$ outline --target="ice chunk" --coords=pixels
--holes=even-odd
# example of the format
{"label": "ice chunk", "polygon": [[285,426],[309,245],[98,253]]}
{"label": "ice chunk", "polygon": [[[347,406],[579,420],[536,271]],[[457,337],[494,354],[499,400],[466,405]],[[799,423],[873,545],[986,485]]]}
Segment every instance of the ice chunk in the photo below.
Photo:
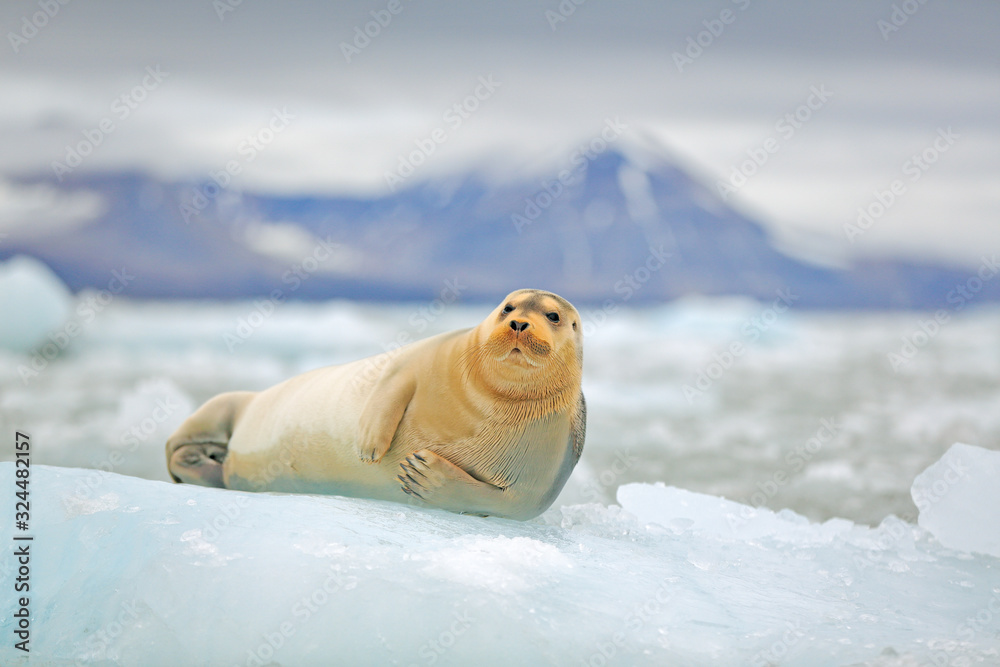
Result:
{"label": "ice chunk", "polygon": [[853,528],[854,524],[846,520],[832,519],[819,526],[811,523],[804,517],[789,510],[778,512],[762,507],[757,508],[722,498],[657,484],[627,484],[618,489],[617,498],[623,509],[633,514],[643,523],[655,523],[679,533],[689,530],[700,535],[709,535],[716,538],[742,540],[770,537],[782,541],[829,541],[834,535]]}
{"label": "ice chunk", "polygon": [[26,352],[43,343],[47,335],[61,326],[70,314],[73,298],[68,288],[45,264],[34,258],[18,255],[0,264],[0,314],[0,346],[18,352]]}
{"label": "ice chunk", "polygon": [[[890,655],[906,664],[994,664],[1000,640],[989,624],[960,625],[1000,603],[994,557],[961,555],[940,546],[918,527],[893,518],[874,529],[841,520],[816,526],[794,513],[746,512],[730,501],[651,485],[628,485],[620,494],[627,510],[589,505],[557,508],[531,523],[476,518],[393,503],[334,497],[246,493],[170,484],[104,473],[90,500],[81,500],[73,491],[95,471],[32,466],[29,530],[14,529],[14,502],[0,502],[0,541],[30,533],[30,664],[303,666],[339,664],[535,665],[872,664]],[[0,665],[28,665],[27,656],[13,648],[16,606],[10,594],[0,597]],[[12,591],[18,568],[9,550],[0,562],[0,590]],[[14,464],[0,462],[0,488],[14,490]],[[746,521],[733,531],[728,517],[734,513]]]}
{"label": "ice chunk", "polygon": [[929,467],[915,479],[911,489],[911,495],[919,511],[918,524],[932,533],[941,544],[954,549],[989,554],[1000,557],[1000,453],[956,442],[940,460]]}

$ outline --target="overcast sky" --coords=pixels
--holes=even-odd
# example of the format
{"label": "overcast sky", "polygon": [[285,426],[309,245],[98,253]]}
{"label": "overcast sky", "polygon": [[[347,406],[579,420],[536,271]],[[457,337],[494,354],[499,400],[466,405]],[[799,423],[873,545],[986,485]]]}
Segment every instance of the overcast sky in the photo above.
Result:
{"label": "overcast sky", "polygon": [[[501,157],[512,166],[556,158],[562,149],[595,136],[606,119],[618,117],[635,137],[661,146],[712,188],[743,171],[728,200],[787,237],[818,234],[824,244],[862,253],[903,253],[975,264],[985,251],[1000,252],[1000,3],[990,2],[818,2],[721,1],[700,3],[640,2],[439,2],[412,0],[343,3],[212,0],[107,2],[74,0],[48,18],[37,1],[0,4],[0,178],[46,172],[107,118],[114,124],[79,169],[141,168],[167,179],[199,178],[235,159],[242,162],[239,187],[274,192],[319,193],[385,190],[385,171],[439,127],[447,138],[426,161],[425,174]],[[873,226],[848,244],[843,225],[857,222],[858,208],[888,201],[895,180],[897,193]],[[240,143],[269,125],[276,110],[294,117],[248,162]],[[481,76],[498,83],[456,127],[445,112],[475,92]],[[25,208],[25,193],[0,180],[0,217]],[[354,37],[379,18],[385,23],[367,43]],[[935,158],[933,164],[912,162],[913,155]]]}

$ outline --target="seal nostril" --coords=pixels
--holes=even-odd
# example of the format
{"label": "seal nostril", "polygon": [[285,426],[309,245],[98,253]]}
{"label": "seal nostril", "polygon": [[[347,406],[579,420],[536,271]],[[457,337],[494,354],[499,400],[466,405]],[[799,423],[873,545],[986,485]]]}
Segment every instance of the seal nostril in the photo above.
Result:
{"label": "seal nostril", "polygon": [[528,328],[528,322],[522,322],[515,320],[511,320],[510,325],[513,330],[517,332],[521,332]]}

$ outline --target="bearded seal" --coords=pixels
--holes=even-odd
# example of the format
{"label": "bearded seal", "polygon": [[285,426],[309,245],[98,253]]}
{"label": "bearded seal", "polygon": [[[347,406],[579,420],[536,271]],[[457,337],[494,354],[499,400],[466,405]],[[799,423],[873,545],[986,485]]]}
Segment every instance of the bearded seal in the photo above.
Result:
{"label": "bearded seal", "polygon": [[174,481],[236,490],[316,493],[411,502],[461,513],[526,520],[539,515],[552,504],[581,456],[585,436],[586,406],[582,391],[582,323],[578,311],[566,300],[550,292],[526,289],[513,292],[477,327],[440,334],[370,358],[307,372],[260,392],[228,392],[208,400],[166,442],[168,469]]}

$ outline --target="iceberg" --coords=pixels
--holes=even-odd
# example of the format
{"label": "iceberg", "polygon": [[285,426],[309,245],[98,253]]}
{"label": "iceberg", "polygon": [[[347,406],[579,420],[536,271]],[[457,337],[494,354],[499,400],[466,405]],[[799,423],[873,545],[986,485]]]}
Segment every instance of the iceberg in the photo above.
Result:
{"label": "iceberg", "polygon": [[[12,492],[0,508],[6,545],[31,545],[27,576],[8,547],[0,562],[0,662],[4,665],[213,665],[257,667],[328,665],[824,665],[997,664],[1000,660],[1000,560],[990,554],[1000,524],[991,513],[1000,503],[996,474],[1000,453],[958,444],[914,483],[914,498],[960,455],[966,474],[946,497],[921,511],[919,526],[890,516],[875,528],[836,518],[818,524],[788,510],[777,512],[657,484],[627,484],[618,489],[618,505],[563,505],[528,523],[471,517],[393,503],[336,497],[245,493],[172,484],[101,472],[98,485],[89,479],[96,471],[35,465],[30,469],[30,525],[14,531],[14,463],[0,463],[0,484]],[[24,575],[29,581],[30,654],[14,648],[20,603],[13,586]]]}
{"label": "iceberg", "polygon": [[73,301],[72,293],[47,265],[34,258],[18,255],[0,264],[0,310],[4,315],[0,320],[0,346],[16,352],[26,352],[46,342],[48,334],[62,326],[70,314]]}
{"label": "iceberg", "polygon": [[916,478],[911,488],[911,495],[919,511],[918,524],[932,533],[941,544],[962,551],[976,552],[1000,557],[1000,491],[997,486],[1000,481],[1000,453],[956,442],[943,457]]}

